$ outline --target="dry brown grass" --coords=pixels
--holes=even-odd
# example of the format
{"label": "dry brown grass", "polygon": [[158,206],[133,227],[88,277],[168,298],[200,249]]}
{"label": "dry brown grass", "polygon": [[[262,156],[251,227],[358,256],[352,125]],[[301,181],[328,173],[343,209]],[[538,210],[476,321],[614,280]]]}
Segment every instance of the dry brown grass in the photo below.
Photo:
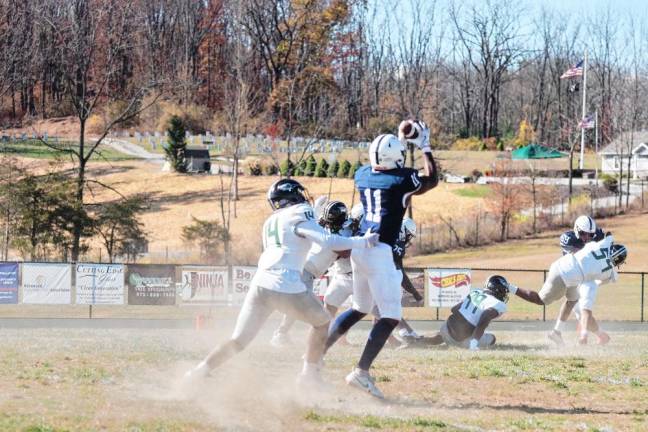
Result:
{"label": "dry brown grass", "polygon": [[[182,242],[180,235],[182,227],[192,223],[192,217],[203,219],[221,219],[220,199],[221,185],[219,176],[187,175],[161,172],[158,165],[136,161],[93,164],[90,174],[126,195],[144,192],[152,193],[153,204],[150,210],[143,215],[142,221],[150,239],[151,261],[166,259],[166,249],[169,249],[170,261],[186,261],[198,258],[192,248]],[[278,177],[259,177],[241,176],[239,187],[241,199],[236,205],[237,218],[232,218],[232,231],[234,239],[233,258],[236,262],[255,263],[261,247],[260,231],[263,221],[270,215],[271,210],[266,200],[266,191]],[[482,203],[482,199],[457,196],[453,191],[467,186],[441,183],[438,188],[413,200],[413,207],[418,223],[432,222],[438,214],[447,217],[459,217],[472,211]],[[328,194],[331,186],[331,198],[341,200],[349,206],[358,201],[358,196],[353,196],[353,181],[346,179],[323,179],[303,177],[297,179],[307,187],[312,197]],[[97,201],[116,199],[118,195],[106,190],[98,190],[93,199]],[[223,178],[226,189],[230,178]],[[177,251],[187,251],[183,255]]]}

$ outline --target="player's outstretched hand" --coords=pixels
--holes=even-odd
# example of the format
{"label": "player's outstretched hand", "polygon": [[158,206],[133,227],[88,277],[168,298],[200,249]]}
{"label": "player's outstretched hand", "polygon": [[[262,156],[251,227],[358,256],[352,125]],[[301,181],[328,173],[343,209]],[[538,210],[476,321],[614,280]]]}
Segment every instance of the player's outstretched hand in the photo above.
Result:
{"label": "player's outstretched hand", "polygon": [[314,202],[313,207],[314,212],[317,218],[319,218],[321,211],[323,207],[326,203],[328,199],[326,195],[322,195],[322,196],[317,197]]}
{"label": "player's outstretched hand", "polygon": [[365,239],[365,243],[367,248],[371,248],[377,245],[379,241],[379,235],[378,233],[374,233],[369,230],[368,230],[363,237]]}
{"label": "player's outstretched hand", "polygon": [[518,291],[518,287],[516,285],[509,283],[507,285],[507,289],[510,294],[514,294]]}
{"label": "player's outstretched hand", "polygon": [[420,149],[424,151],[430,151],[430,145],[429,138],[430,132],[428,127],[423,121],[417,120],[405,120],[399,124],[399,130],[398,134],[400,139],[415,144]]}

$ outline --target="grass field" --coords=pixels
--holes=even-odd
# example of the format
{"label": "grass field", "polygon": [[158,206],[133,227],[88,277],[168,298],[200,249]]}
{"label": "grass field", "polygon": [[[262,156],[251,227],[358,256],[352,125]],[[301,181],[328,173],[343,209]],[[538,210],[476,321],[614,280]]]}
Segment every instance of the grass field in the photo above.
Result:
{"label": "grass field", "polygon": [[[91,166],[89,175],[127,195],[148,191],[152,196],[152,207],[141,217],[145,230],[150,233],[149,240],[150,262],[166,261],[186,263],[197,258],[197,250],[182,242],[180,235],[182,227],[192,223],[192,217],[203,219],[220,219],[221,210],[219,201],[221,184],[220,176],[194,175],[183,175],[161,172],[159,165],[139,161],[96,163]],[[232,211],[232,230],[235,244],[234,261],[255,264],[261,247],[260,230],[263,222],[272,212],[266,200],[266,191],[273,182],[277,180],[278,176],[263,176],[257,177],[241,176],[239,186],[241,200],[236,203],[237,218]],[[458,195],[454,192],[468,186],[442,183],[434,192],[434,196],[414,197],[413,207],[419,221],[433,220],[439,216],[450,217],[459,217],[483,205],[483,198]],[[333,182],[328,179],[300,177],[299,181],[307,187],[311,196],[327,195],[331,190],[331,199],[341,200],[349,206],[360,201],[353,191],[353,180],[337,179]],[[93,199],[100,201],[116,199],[118,195],[108,190],[97,190]],[[96,245],[91,251],[90,259],[98,259],[98,249]],[[228,187],[229,178],[224,178],[224,188]],[[440,207],[439,202],[445,203]]]}
{"label": "grass field", "polygon": [[[30,139],[13,142],[4,142],[0,143],[0,154],[8,156],[18,156],[27,158],[42,159],[54,159],[58,158],[62,160],[70,159],[66,153],[57,151],[37,140]],[[110,147],[105,145],[100,145],[90,160],[97,161],[119,161],[135,159],[134,157],[117,151]],[[67,143],[60,142],[60,148],[78,150],[78,143]]]}
{"label": "grass field", "polygon": [[[496,350],[474,353],[441,347],[382,351],[372,371],[387,398],[383,403],[347,387],[342,380],[359,357],[361,346],[334,347],[328,355],[324,376],[331,388],[314,394],[298,393],[293,382],[300,368],[304,327],[298,326],[292,336],[297,345],[280,351],[267,344],[274,322],[269,325],[250,348],[213,374],[189,399],[180,396],[177,385],[181,373],[204,356],[215,343],[226,338],[230,326],[202,332],[179,330],[2,329],[3,348],[0,353],[0,430],[40,432],[85,431],[362,431],[373,430],[406,431],[644,431],[648,426],[648,402],[645,397],[648,379],[648,337],[645,332],[614,333],[610,346],[569,347],[563,351],[551,349],[540,332],[496,332],[500,346]],[[358,345],[366,338],[366,329],[353,329],[349,339]]]}

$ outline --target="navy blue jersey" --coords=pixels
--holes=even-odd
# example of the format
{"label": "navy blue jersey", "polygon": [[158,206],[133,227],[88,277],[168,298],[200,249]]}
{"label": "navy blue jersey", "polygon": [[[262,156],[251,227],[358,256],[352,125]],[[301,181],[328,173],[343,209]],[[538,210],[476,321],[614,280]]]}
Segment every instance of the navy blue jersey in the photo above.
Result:
{"label": "navy blue jersey", "polygon": [[410,168],[400,168],[384,171],[372,171],[371,166],[367,165],[357,170],[355,177],[355,184],[359,192],[365,213],[361,225],[361,232],[371,231],[379,233],[379,240],[393,247],[398,239],[402,221],[409,197],[421,187],[421,182],[418,176],[418,171]]}
{"label": "navy blue jersey", "polygon": [[399,236],[392,248],[394,261],[395,265],[398,270],[402,269],[403,265],[403,259],[405,255],[406,251],[406,243],[405,239]]}
{"label": "navy blue jersey", "polygon": [[[577,238],[575,233],[572,229],[562,234],[560,238],[560,244],[562,251],[563,255],[570,253],[574,253],[582,249],[585,244],[582,239]],[[605,238],[602,228],[597,228],[594,234],[592,241],[597,242]]]}

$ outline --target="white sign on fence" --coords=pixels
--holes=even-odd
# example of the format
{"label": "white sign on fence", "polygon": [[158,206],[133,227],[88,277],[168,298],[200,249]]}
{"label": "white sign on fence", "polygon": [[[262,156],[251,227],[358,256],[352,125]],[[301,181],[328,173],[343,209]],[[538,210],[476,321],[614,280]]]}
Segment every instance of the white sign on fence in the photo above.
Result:
{"label": "white sign on fence", "polygon": [[226,303],[230,301],[229,282],[228,271],[227,267],[187,266],[181,268],[181,296],[183,301],[187,303],[205,304],[220,303]]}
{"label": "white sign on fence", "polygon": [[76,264],[76,304],[95,305],[120,305],[124,304],[124,266],[120,264]]}
{"label": "white sign on fence", "polygon": [[249,289],[252,278],[256,272],[257,268],[250,266],[232,266],[232,304],[237,305],[242,304],[246,294]]}
{"label": "white sign on fence", "polygon": [[426,304],[430,307],[451,307],[462,300],[469,292],[471,287],[471,271],[468,269],[425,269]]}
{"label": "white sign on fence", "polygon": [[71,266],[66,264],[26,263],[22,265],[23,270],[22,275],[22,302],[28,304],[71,304]]}

